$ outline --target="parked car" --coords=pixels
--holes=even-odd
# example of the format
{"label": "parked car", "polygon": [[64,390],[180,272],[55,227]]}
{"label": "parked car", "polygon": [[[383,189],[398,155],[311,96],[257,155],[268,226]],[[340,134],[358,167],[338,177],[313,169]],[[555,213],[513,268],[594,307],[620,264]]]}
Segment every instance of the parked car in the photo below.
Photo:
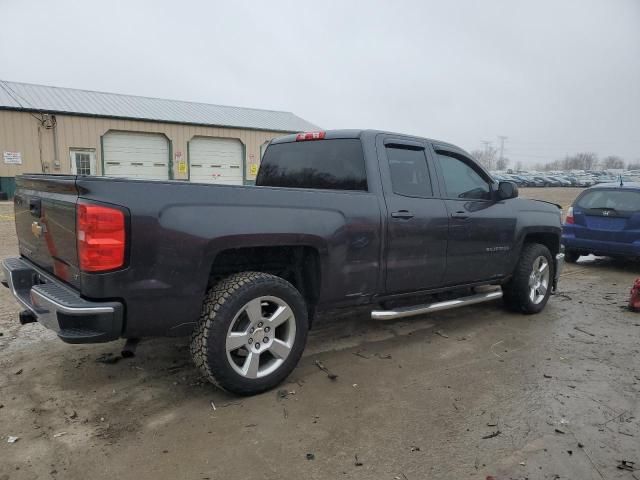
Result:
{"label": "parked car", "polygon": [[529,181],[533,183],[533,186],[538,187],[543,187],[546,185],[545,184],[544,180],[538,177],[534,176],[531,176],[527,177]]}
{"label": "parked car", "polygon": [[531,187],[536,185],[532,182],[519,175],[514,174],[510,174],[507,178],[507,180],[509,180],[514,181],[518,186],[527,187]]}
{"label": "parked car", "polygon": [[[224,389],[240,394],[254,394],[273,387],[287,377],[301,357],[309,328],[318,311],[369,305],[374,319],[395,319],[503,297],[508,307],[528,315],[542,311],[556,285],[562,265],[560,208],[550,203],[519,198],[516,184],[496,181],[463,150],[439,141],[379,131],[339,130],[288,135],[272,141],[265,151],[255,186],[232,186],[103,177],[37,174],[16,177],[15,212],[20,257],[4,260],[5,282],[24,309],[20,316],[22,323],[38,321],[68,343],[87,343],[157,336],[191,335],[191,357],[207,379]],[[416,300],[437,293],[448,299]],[[400,299],[408,306],[394,307]]]}
{"label": "parked car", "polygon": [[608,175],[600,175],[595,178],[595,183],[598,184],[612,183],[616,181],[616,178]]}
{"label": "parked car", "polygon": [[536,176],[535,179],[540,181],[544,187],[557,186],[561,186],[560,182],[551,178],[547,176]]}
{"label": "parked car", "polygon": [[549,178],[559,183],[560,184],[556,186],[565,186],[563,187],[571,186],[571,182],[559,176],[550,176],[547,178]]}
{"label": "parked car", "polygon": [[568,262],[576,262],[580,256],[590,254],[608,256],[640,256],[640,183],[614,184],[600,184],[587,189],[579,195],[568,210],[563,228],[562,241],[565,247],[565,257]]}
{"label": "parked car", "polygon": [[577,176],[576,177],[576,181],[577,179],[576,185],[580,187],[589,187],[593,185],[595,183],[591,176],[583,175],[579,175]]}

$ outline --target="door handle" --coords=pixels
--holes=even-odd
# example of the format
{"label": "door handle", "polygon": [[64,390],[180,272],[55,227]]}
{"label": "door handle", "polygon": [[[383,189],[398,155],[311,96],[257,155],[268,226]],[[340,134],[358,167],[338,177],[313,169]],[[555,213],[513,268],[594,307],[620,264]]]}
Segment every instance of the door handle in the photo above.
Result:
{"label": "door handle", "polygon": [[30,199],[29,202],[29,209],[30,213],[32,216],[40,218],[41,214],[41,200],[39,199]]}
{"label": "door handle", "polygon": [[410,219],[414,217],[412,213],[407,210],[399,210],[401,211],[393,212],[391,213],[391,217],[395,218],[404,219]]}
{"label": "door handle", "polygon": [[460,211],[458,211],[451,214],[451,218],[460,219],[465,219],[469,218],[469,216],[466,212]]}

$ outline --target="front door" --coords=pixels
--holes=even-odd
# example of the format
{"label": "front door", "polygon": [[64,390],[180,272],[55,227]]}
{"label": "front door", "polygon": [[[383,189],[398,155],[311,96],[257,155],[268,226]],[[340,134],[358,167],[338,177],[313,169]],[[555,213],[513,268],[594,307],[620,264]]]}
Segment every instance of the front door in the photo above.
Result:
{"label": "front door", "polygon": [[89,150],[71,149],[70,153],[71,163],[71,170],[73,174],[82,175],[96,175],[95,151]]}
{"label": "front door", "polygon": [[469,283],[502,277],[508,271],[515,242],[516,217],[510,205],[510,200],[497,201],[492,190],[493,182],[488,175],[471,160],[460,153],[435,148],[442,193],[449,217],[449,229],[445,281],[448,285]]}
{"label": "front door", "polygon": [[437,287],[442,283],[445,269],[448,222],[447,211],[443,200],[439,198],[438,187],[435,181],[435,172],[427,154],[424,142],[380,136],[378,142],[378,152],[380,152],[380,166],[387,209],[386,291],[387,294],[410,292]]}

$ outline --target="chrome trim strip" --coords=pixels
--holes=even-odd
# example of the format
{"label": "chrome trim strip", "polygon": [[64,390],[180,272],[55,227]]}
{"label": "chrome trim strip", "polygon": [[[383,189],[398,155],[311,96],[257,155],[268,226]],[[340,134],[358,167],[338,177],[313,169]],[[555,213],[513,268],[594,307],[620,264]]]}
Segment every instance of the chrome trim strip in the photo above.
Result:
{"label": "chrome trim strip", "polygon": [[[17,291],[11,268],[5,263],[9,260],[20,262],[20,266],[29,271],[36,273],[49,282],[53,283],[57,283],[54,278],[37,270],[26,262],[20,259],[6,259],[2,261],[2,267],[6,282],[11,292],[18,302],[25,308],[33,313],[41,324],[57,332],[60,328],[58,318],[58,312],[70,315],[81,315],[104,314],[115,313],[115,309],[113,306],[75,307],[62,304],[56,300],[35,288],[38,285],[32,285],[28,291],[30,302],[25,301]],[[27,291],[26,286],[23,291],[23,296]]]}
{"label": "chrome trim strip", "polygon": [[488,292],[484,292],[456,299],[416,306],[399,308],[394,310],[375,310],[371,312],[371,318],[377,320],[390,320],[431,313],[489,301],[501,298],[503,294],[501,287],[497,287],[496,289]]}
{"label": "chrome trim strip", "polygon": [[[72,315],[85,314],[110,313],[114,313],[114,308],[110,306],[84,307],[70,307],[59,303],[51,298],[36,290],[31,289],[30,293],[33,300],[35,297],[52,306],[55,310],[63,313]],[[34,301],[36,308],[41,306]]]}

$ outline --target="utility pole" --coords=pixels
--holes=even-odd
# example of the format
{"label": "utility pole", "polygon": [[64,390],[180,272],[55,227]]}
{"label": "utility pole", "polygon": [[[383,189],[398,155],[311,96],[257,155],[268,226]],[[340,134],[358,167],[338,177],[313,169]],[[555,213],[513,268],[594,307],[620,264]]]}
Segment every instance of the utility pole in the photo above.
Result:
{"label": "utility pole", "polygon": [[505,140],[509,137],[505,136],[498,136],[498,138],[500,141],[500,152],[499,159],[502,160],[503,160],[504,156],[503,157],[504,151],[504,144]]}
{"label": "utility pole", "polygon": [[481,141],[481,142],[484,146],[484,155],[483,153],[484,160],[483,162],[486,169],[493,170],[492,159],[489,153],[489,150],[491,143],[490,141]]}

